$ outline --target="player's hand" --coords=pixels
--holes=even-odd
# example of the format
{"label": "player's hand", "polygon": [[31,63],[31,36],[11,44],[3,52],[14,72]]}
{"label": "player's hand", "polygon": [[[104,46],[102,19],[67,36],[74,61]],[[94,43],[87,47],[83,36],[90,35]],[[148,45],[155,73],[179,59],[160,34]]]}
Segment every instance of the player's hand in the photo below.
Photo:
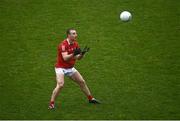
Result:
{"label": "player's hand", "polygon": [[86,46],[85,46],[81,52],[81,55],[83,55],[90,50],[90,48]]}
{"label": "player's hand", "polygon": [[76,55],[81,54],[81,49],[79,48],[75,48],[77,49],[74,49],[73,55],[76,56]]}

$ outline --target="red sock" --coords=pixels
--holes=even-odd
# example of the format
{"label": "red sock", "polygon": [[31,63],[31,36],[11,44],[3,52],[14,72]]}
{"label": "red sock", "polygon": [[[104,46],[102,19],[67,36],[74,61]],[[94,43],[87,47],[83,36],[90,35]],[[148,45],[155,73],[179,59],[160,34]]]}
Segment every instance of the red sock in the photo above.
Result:
{"label": "red sock", "polygon": [[92,100],[93,96],[89,95],[88,98],[90,100]]}
{"label": "red sock", "polygon": [[54,104],[54,101],[50,101],[50,104]]}

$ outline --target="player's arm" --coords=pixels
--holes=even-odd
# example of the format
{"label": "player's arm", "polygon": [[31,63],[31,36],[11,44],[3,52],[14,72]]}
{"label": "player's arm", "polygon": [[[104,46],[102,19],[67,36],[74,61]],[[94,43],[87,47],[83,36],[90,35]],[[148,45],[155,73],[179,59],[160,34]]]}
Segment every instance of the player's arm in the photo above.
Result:
{"label": "player's arm", "polygon": [[78,60],[82,59],[84,57],[85,53],[89,51],[89,48],[87,46],[82,50],[82,52],[80,48],[76,48],[72,54],[68,54],[68,52],[62,52],[63,59],[66,61],[68,61],[72,58],[74,58]]}
{"label": "player's arm", "polygon": [[79,54],[75,56],[73,55],[75,54],[69,54],[68,56],[67,52],[63,52],[62,55],[64,60],[67,61],[68,61],[72,58],[74,58],[79,60],[83,57]]}
{"label": "player's arm", "polygon": [[62,56],[64,60],[65,61],[69,61],[73,56],[73,54],[68,54],[67,48],[65,44],[64,46],[63,44],[59,46],[60,51],[61,51]]}
{"label": "player's arm", "polygon": [[64,60],[65,61],[69,61],[72,57],[73,59],[74,54],[72,53],[73,54],[68,54],[68,52],[62,52],[62,56]]}
{"label": "player's arm", "polygon": [[81,55],[81,49],[80,48],[76,48],[72,54],[68,54],[68,52],[62,52],[62,56],[65,61],[68,61],[72,58],[76,59],[80,59],[81,57],[80,53]]}

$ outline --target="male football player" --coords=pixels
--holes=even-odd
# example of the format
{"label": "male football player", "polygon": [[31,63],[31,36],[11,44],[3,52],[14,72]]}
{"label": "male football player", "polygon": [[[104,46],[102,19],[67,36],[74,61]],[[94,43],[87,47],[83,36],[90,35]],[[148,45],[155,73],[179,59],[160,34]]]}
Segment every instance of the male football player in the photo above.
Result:
{"label": "male football player", "polygon": [[55,100],[63,87],[64,83],[64,76],[68,76],[69,77],[80,86],[80,88],[82,91],[87,97],[89,101],[89,103],[97,104],[101,103],[93,97],[85,81],[80,73],[74,67],[76,60],[81,60],[84,56],[84,54],[90,50],[88,49],[90,48],[86,47],[82,50],[80,48],[76,40],[77,36],[77,33],[75,29],[71,28],[72,29],[68,29],[66,33],[67,34],[67,38],[61,42],[58,46],[57,61],[55,65],[56,79],[57,83],[52,93],[49,105],[49,109],[54,109],[55,107]]}

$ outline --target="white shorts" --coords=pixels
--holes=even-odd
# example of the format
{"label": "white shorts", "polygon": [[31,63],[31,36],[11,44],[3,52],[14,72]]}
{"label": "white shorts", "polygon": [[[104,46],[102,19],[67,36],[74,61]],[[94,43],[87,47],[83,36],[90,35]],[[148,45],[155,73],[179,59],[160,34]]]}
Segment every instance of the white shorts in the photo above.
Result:
{"label": "white shorts", "polygon": [[67,68],[69,69],[61,68],[55,68],[56,75],[57,74],[62,74],[66,76],[71,76],[76,72],[78,71],[73,67],[74,68]]}

